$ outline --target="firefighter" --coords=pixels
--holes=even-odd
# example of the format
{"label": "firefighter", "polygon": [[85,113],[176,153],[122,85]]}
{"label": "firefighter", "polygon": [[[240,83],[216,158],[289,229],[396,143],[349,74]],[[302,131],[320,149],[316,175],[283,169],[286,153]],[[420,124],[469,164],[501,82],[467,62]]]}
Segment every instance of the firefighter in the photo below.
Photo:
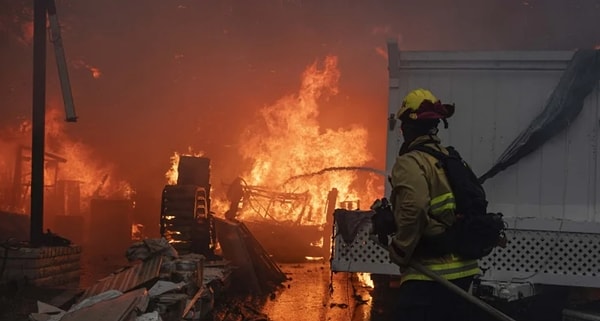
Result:
{"label": "firefighter", "polygon": [[453,320],[469,321],[470,303],[461,298],[442,285],[430,279],[409,266],[409,262],[413,260],[427,267],[465,290],[469,288],[475,275],[480,273],[476,260],[464,260],[453,254],[440,254],[428,240],[443,232],[445,228],[454,222],[454,211],[456,207],[454,197],[443,169],[438,166],[436,157],[410,148],[420,144],[432,147],[447,154],[447,150],[442,146],[437,134],[440,121],[447,127],[447,119],[454,114],[454,105],[443,104],[427,89],[416,89],[406,95],[396,116],[400,121],[402,135],[404,140],[392,171],[390,179],[393,188],[391,197],[396,225],[396,232],[393,236],[389,247],[391,260],[400,267],[401,277],[395,314],[397,320],[424,321]]}
{"label": "firefighter", "polygon": [[226,219],[234,221],[237,220],[239,205],[240,202],[244,196],[244,188],[245,182],[241,177],[237,177],[231,184],[228,189],[227,194],[227,198],[230,202],[229,210],[226,211],[225,215]]}

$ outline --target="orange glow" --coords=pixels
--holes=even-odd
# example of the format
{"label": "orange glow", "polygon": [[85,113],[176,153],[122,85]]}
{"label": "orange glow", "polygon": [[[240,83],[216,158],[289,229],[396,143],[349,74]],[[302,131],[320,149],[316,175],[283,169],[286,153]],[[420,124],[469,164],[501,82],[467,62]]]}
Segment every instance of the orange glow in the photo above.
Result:
{"label": "orange glow", "polygon": [[[341,167],[362,166],[372,159],[367,147],[368,131],[364,128],[353,124],[338,130],[321,128],[317,119],[319,112],[319,102],[338,93],[338,84],[340,73],[337,67],[337,57],[331,56],[325,58],[321,66],[316,62],[308,67],[303,74],[301,85],[297,93],[283,97],[271,106],[263,108],[260,112],[264,125],[253,127],[245,132],[249,134],[243,138],[240,153],[252,163],[251,169],[243,176],[249,185],[264,187],[274,191],[303,196],[293,200],[283,200],[275,196],[261,200],[253,200],[255,204],[242,208],[241,219],[257,216],[257,208],[267,209],[269,217],[282,221],[291,220],[304,224],[323,224],[325,220],[325,209],[328,193],[333,187],[339,191],[338,202],[365,199],[365,204],[376,198],[375,188],[365,179],[357,184],[361,190],[350,187],[360,178],[355,171],[329,171],[325,173],[288,181],[291,177],[318,172],[326,168]],[[308,206],[299,206],[293,202],[307,202]]]}
{"label": "orange glow", "polygon": [[[402,45],[403,41],[403,37],[402,34],[393,34],[388,26],[388,28],[379,27],[378,29],[377,27],[373,29],[373,34],[383,34],[387,35],[389,39],[394,40],[400,45]],[[377,55],[383,57],[386,61],[388,60],[388,56],[387,47],[383,46],[378,46],[374,48]]]}
{"label": "orange glow", "polygon": [[386,59],[386,60],[388,59],[388,55],[387,50],[383,47],[376,47],[375,50],[378,55]]}
{"label": "orange glow", "polygon": [[171,165],[169,169],[165,174],[167,181],[167,185],[176,185],[178,178],[178,168],[180,156],[189,156],[200,157],[204,155],[204,152],[200,151],[201,152],[194,152],[192,148],[188,146],[188,152],[184,153],[180,153],[176,152],[170,157],[170,163]]}
{"label": "orange glow", "polygon": [[90,67],[89,69],[92,73],[93,78],[97,79],[101,77],[102,73],[101,72],[98,68],[94,67]]}
{"label": "orange glow", "polygon": [[97,160],[91,148],[80,141],[74,140],[65,133],[65,127],[66,123],[64,122],[62,112],[57,109],[52,109],[48,111],[46,120],[47,140],[47,149],[68,160],[60,169],[60,179],[71,180],[77,180],[82,184],[80,186],[82,199],[87,198],[88,200],[94,197],[119,198],[130,198],[132,191],[131,186],[127,182],[117,179],[112,175],[115,169],[112,165],[103,164]]}
{"label": "orange glow", "polygon": [[360,283],[363,287],[372,288],[374,288],[374,283],[371,278],[371,274],[369,273],[363,273],[359,272],[358,274],[357,272],[357,277]]}
{"label": "orange glow", "polygon": [[211,196],[211,198],[210,211],[216,213],[214,214],[220,215],[224,214],[229,208],[230,204],[226,199],[219,197],[215,197]]}
{"label": "orange glow", "polygon": [[[70,137],[66,132],[63,111],[56,108],[48,108],[46,115],[46,151],[67,161],[57,163],[52,161],[53,157],[46,156],[45,187],[53,189],[57,180],[79,182],[80,198],[80,208],[82,212],[88,211],[91,198],[130,198],[132,193],[130,184],[113,176],[115,168],[111,165],[100,162],[90,147],[81,142]],[[0,173],[8,173],[0,178],[0,191],[6,191],[5,195],[11,194],[13,176],[14,172],[17,147],[21,146],[25,147],[22,153],[23,157],[20,168],[22,172],[21,181],[22,186],[28,185],[30,181],[30,159],[31,151],[29,147],[31,143],[31,121],[23,121],[18,127],[18,129],[6,130],[10,135],[5,136],[7,139],[0,146],[2,157],[0,157]],[[11,200],[7,197],[0,199],[1,206],[10,208]],[[25,212],[25,207],[10,209],[19,212]],[[21,196],[21,206],[27,203]],[[27,193],[28,198],[29,189],[24,189]],[[58,170],[54,169],[58,166]]]}
{"label": "orange glow", "polygon": [[23,22],[21,26],[21,33],[18,38],[19,38],[20,42],[26,45],[30,45],[32,43],[33,37],[33,22],[31,21],[26,21],[28,22]]}
{"label": "orange glow", "polygon": [[73,66],[77,69],[84,68],[90,71],[91,74],[93,78],[98,79],[102,76],[102,73],[100,69],[87,63],[81,59],[73,61]]}

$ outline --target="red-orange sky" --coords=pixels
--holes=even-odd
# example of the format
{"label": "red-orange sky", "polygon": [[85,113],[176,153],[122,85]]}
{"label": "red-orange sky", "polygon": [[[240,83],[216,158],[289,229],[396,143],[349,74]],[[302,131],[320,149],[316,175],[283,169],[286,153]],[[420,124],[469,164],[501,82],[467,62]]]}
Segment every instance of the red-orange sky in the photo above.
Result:
{"label": "red-orange sky", "polygon": [[[164,174],[169,166],[169,158],[175,151],[200,150],[213,159],[213,186],[229,181],[246,169],[238,151],[243,129],[257,118],[258,110],[297,90],[303,69],[328,55],[338,56],[339,93],[321,104],[319,118],[322,127],[335,129],[353,124],[364,126],[369,131],[368,146],[375,159],[370,166],[383,169],[387,99],[387,61],[378,52],[385,47],[386,38],[397,38],[402,49],[434,50],[569,49],[600,45],[600,0],[576,1],[553,0],[537,1],[489,0],[422,1],[362,0],[103,0],[57,0],[58,10],[79,122],[67,126],[69,134],[94,148],[98,158],[116,165],[119,176],[130,182],[138,194],[157,199],[165,182]],[[0,127],[17,124],[31,115],[31,0],[0,0]],[[48,46],[48,103],[62,108],[52,50]]]}

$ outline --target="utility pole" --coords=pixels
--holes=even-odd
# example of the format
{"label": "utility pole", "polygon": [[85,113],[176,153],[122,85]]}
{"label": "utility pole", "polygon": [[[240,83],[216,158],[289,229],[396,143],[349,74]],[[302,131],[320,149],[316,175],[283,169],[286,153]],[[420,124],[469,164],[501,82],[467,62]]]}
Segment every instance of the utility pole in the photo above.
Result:
{"label": "utility pole", "polygon": [[46,92],[46,28],[47,0],[33,0],[34,14],[33,55],[33,92],[32,125],[31,192],[30,241],[33,246],[38,246],[42,245],[43,227],[44,197],[44,167],[45,145],[45,114]]}

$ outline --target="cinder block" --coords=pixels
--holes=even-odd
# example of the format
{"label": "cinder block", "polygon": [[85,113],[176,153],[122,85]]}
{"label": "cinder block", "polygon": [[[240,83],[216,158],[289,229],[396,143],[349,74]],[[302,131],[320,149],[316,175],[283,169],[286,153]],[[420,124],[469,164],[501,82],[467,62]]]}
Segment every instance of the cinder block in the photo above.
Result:
{"label": "cinder block", "polygon": [[80,270],[76,270],[57,275],[51,276],[35,279],[29,281],[37,286],[42,287],[55,287],[60,286],[75,285],[79,283],[81,272]]}
{"label": "cinder block", "polygon": [[81,258],[81,254],[77,253],[75,254],[71,254],[53,257],[35,259],[19,258],[8,258],[6,261],[6,268],[14,268],[29,269],[40,268],[54,265],[58,265],[73,262],[79,262]]}
{"label": "cinder block", "polygon": [[78,283],[81,274],[80,267],[81,246],[65,246],[60,247],[22,248],[15,250],[9,250],[8,252],[0,251],[0,261],[6,260],[6,265],[0,280],[0,284],[11,280],[28,282],[35,285],[47,287]]}
{"label": "cinder block", "polygon": [[15,280],[25,279],[30,280],[54,276],[59,276],[66,273],[79,270],[80,269],[80,265],[79,261],[75,261],[62,264],[54,265],[38,268],[29,269],[17,268],[6,268],[4,272],[2,277],[2,281]]}
{"label": "cinder block", "polygon": [[[15,250],[9,249],[5,257],[12,258],[31,259],[48,258],[57,256],[81,253],[81,247],[74,245],[75,246],[55,247],[26,248],[22,248]],[[0,251],[0,258],[4,259],[5,255],[4,251]]]}

